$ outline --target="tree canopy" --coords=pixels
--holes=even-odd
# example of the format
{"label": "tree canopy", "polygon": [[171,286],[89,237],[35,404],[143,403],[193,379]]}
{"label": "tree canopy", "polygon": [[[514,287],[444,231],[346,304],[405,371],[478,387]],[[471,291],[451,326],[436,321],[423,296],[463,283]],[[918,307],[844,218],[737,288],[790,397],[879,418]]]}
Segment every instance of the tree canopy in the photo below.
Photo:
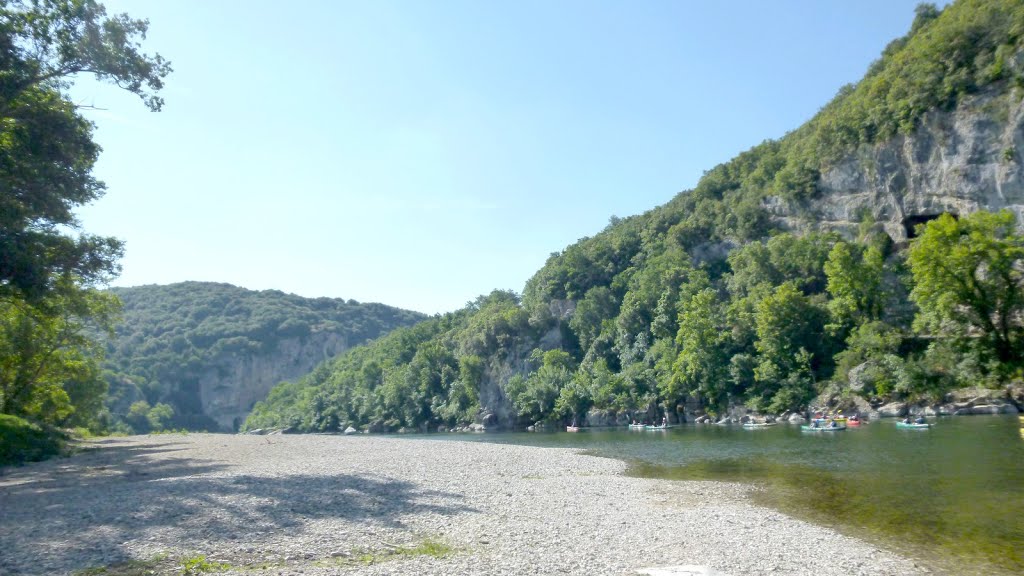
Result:
{"label": "tree canopy", "polygon": [[1024,269],[1024,237],[1017,232],[1018,223],[1012,211],[1003,211],[998,213],[978,212],[958,219],[946,214],[926,224],[911,248],[908,259],[916,281],[910,296],[921,309],[914,326],[927,333],[965,338],[976,335],[984,342],[989,353],[1002,364],[1022,360],[1022,336],[1024,328],[1019,322],[1024,311]]}
{"label": "tree canopy", "polygon": [[163,87],[163,79],[172,69],[161,56],[141,53],[139,43],[145,36],[149,23],[122,15],[108,17],[103,6],[92,0],[2,0],[0,6],[0,191],[0,291],[30,300],[43,298],[58,285],[58,277],[73,277],[81,285],[99,285],[116,275],[123,244],[117,239],[86,234],[80,228],[72,210],[100,198],[105,186],[91,174],[100,149],[92,140],[93,125],[67,96],[66,90],[79,75],[88,74],[139,95],[150,110],[159,111],[164,101],[155,93]]}
{"label": "tree canopy", "polygon": [[89,75],[139,95],[147,107],[157,112],[164,102],[157,94],[171,66],[161,57],[140,52],[148,23],[122,15],[108,16],[103,6],[93,0],[0,0],[0,368],[0,412],[49,424],[88,424],[100,408],[106,388],[100,376],[101,349],[92,336],[110,330],[119,306],[116,297],[95,290],[117,274],[123,244],[117,239],[89,234],[81,229],[73,210],[102,196],[104,185],[91,174],[101,148],[92,140],[93,125],[67,95],[67,90],[80,75]]}

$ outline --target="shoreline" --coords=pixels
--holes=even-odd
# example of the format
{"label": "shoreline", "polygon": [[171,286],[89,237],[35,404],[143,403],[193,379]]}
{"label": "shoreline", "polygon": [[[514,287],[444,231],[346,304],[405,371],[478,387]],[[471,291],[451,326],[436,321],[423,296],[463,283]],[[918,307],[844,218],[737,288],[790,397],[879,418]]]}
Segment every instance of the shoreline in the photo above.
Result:
{"label": "shoreline", "polygon": [[[582,454],[579,450],[459,441],[422,441],[413,436],[266,436],[191,434],[118,438],[93,442],[102,449],[6,471],[0,478],[1,541],[0,572],[15,574],[65,573],[167,555],[156,571],[173,568],[178,558],[202,555],[231,567],[222,574],[635,574],[640,568],[702,564],[726,574],[927,574],[913,560],[751,502],[751,486],[731,482],[654,480],[626,476],[627,462]],[[441,543],[449,552],[435,555],[417,552],[424,544]]]}

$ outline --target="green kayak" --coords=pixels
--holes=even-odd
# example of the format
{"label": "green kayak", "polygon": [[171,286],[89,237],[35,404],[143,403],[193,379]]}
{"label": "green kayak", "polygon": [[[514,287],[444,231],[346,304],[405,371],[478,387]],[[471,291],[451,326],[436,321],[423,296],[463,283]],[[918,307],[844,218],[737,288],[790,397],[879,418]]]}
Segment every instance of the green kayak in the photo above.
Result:
{"label": "green kayak", "polygon": [[826,432],[841,431],[846,429],[846,425],[838,425],[834,427],[825,426],[821,426],[801,425],[801,430],[805,431],[816,432]]}
{"label": "green kayak", "polygon": [[896,428],[917,429],[926,429],[930,428],[930,423],[920,423],[922,424],[914,423],[905,423],[901,421],[896,423]]}

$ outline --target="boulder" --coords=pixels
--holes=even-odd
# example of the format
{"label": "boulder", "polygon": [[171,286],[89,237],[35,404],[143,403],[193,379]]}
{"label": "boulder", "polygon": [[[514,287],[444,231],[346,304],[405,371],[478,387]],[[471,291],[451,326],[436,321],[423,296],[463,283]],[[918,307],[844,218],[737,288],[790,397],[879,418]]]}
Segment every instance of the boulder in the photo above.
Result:
{"label": "boulder", "polygon": [[1002,390],[997,390],[979,387],[967,387],[953,390],[946,394],[945,401],[951,403],[969,403],[996,397],[1001,397],[1006,393]]}
{"label": "boulder", "polygon": [[347,435],[357,434],[357,430],[354,427],[350,426],[344,430],[344,434]]}
{"label": "boulder", "polygon": [[996,403],[976,405],[970,408],[970,413],[975,415],[982,414],[1016,414],[1019,412],[1015,405],[1006,402],[1000,402]]}
{"label": "boulder", "polygon": [[1017,380],[1006,386],[1006,395],[1010,402],[1012,402],[1017,407],[1019,411],[1024,411],[1024,382]]}
{"label": "boulder", "polygon": [[866,388],[873,388],[875,383],[870,378],[870,370],[875,367],[874,361],[868,361],[856,366],[847,373],[848,383],[849,389],[856,393],[860,393]]}
{"label": "boulder", "polygon": [[806,423],[806,419],[800,414],[794,413],[789,416],[788,422],[798,424]]}
{"label": "boulder", "polygon": [[248,431],[247,434],[252,435],[264,435],[268,433],[265,429],[259,428],[261,429],[256,429]]}
{"label": "boulder", "polygon": [[945,404],[936,407],[936,412],[941,415],[1008,414],[1015,414],[1021,411],[1014,397],[1017,392],[1014,383],[1002,389],[993,389],[976,387],[959,389],[952,391],[945,396]]}
{"label": "boulder", "polygon": [[495,427],[498,422],[497,416],[493,412],[485,411],[480,414],[479,418],[481,426],[486,427]]}
{"label": "boulder", "polygon": [[906,403],[900,402],[892,402],[878,408],[877,412],[882,417],[905,417],[908,413],[908,407]]}

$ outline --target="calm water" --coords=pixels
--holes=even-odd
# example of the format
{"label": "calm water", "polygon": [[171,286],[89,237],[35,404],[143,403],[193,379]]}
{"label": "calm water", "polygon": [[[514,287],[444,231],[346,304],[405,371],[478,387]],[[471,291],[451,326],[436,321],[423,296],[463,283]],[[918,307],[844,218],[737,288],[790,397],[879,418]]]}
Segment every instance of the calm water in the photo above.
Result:
{"label": "calm water", "polygon": [[794,426],[783,425],[750,431],[739,427],[687,426],[666,431],[588,430],[581,433],[517,433],[480,435],[472,439],[489,442],[583,448],[598,455],[631,461],[633,475],[672,479],[705,479],[745,481],[766,487],[755,495],[758,502],[917,557],[926,564],[958,574],[1024,574],[1024,434],[1019,417],[976,417],[939,418],[928,431],[896,429],[894,420],[885,420],[835,433],[807,433]]}

